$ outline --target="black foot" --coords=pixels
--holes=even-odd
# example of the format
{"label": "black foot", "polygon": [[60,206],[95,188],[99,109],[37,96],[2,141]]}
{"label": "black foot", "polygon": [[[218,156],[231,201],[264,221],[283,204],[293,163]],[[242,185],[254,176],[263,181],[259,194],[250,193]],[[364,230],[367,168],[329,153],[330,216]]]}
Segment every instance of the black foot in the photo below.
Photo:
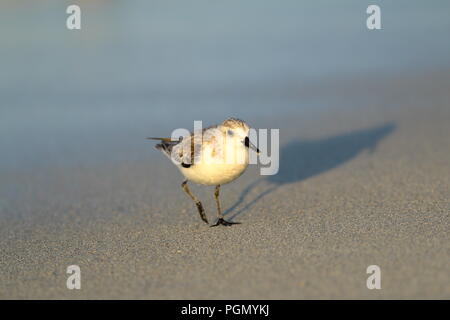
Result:
{"label": "black foot", "polygon": [[219,225],[230,226],[236,224],[242,224],[239,222],[233,222],[227,221],[222,218],[219,218],[216,223],[210,226],[210,227],[214,227]]}

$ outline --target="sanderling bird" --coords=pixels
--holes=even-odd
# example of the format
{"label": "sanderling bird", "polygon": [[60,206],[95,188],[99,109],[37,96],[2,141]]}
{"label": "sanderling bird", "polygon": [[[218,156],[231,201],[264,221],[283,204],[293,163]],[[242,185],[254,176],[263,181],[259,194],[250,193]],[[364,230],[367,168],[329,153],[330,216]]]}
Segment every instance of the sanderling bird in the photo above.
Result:
{"label": "sanderling bird", "polygon": [[240,223],[225,220],[221,210],[219,195],[220,186],[236,179],[244,172],[248,165],[249,161],[249,149],[253,150],[259,155],[259,150],[255,145],[250,142],[249,135],[250,128],[244,121],[234,118],[229,118],[221,123],[204,129],[192,132],[187,136],[175,141],[170,138],[156,138],[152,137],[146,139],[160,140],[160,143],[156,144],[155,148],[163,153],[170,158],[186,178],[181,185],[185,193],[194,201],[201,218],[204,222],[208,224],[208,222],[203,205],[192,193],[189,189],[187,183],[190,181],[203,185],[215,185],[214,195],[217,208],[217,222],[210,226],[216,226],[220,225],[229,226]]}

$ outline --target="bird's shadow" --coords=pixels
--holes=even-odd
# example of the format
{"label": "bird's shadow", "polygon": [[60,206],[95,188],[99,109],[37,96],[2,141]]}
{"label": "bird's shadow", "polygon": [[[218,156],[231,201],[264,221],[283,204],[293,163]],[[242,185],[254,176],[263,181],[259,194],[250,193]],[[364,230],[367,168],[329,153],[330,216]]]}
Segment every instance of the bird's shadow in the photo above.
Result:
{"label": "bird's shadow", "polygon": [[[396,127],[395,123],[389,123],[366,129],[353,131],[322,139],[305,141],[299,140],[292,141],[281,148],[279,157],[280,161],[279,166],[279,170],[277,174],[263,177],[253,182],[244,189],[239,198],[224,214],[231,220],[240,215],[261,199],[282,185],[302,181],[314,176],[324,173],[337,167],[345,163],[355,157],[364,150],[368,150],[371,154],[374,152],[379,141],[394,131]],[[264,181],[269,182],[268,188],[262,192],[244,206],[235,212],[232,212],[242,204],[255,187]]]}

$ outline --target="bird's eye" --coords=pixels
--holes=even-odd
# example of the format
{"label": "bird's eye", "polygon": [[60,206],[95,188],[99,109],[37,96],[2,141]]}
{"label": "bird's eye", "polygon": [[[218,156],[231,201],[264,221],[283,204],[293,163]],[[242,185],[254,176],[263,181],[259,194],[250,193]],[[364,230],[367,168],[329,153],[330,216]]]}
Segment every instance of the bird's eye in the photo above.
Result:
{"label": "bird's eye", "polygon": [[245,137],[244,143],[247,148],[249,148],[249,138],[247,137]]}
{"label": "bird's eye", "polygon": [[233,136],[234,134],[232,130],[228,130],[227,133],[229,136]]}

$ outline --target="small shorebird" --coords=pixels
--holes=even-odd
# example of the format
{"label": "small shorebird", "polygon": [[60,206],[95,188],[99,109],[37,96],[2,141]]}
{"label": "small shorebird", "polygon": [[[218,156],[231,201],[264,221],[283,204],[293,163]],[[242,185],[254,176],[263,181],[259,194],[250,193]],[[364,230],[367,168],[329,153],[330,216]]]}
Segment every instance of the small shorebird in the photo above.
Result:
{"label": "small shorebird", "polygon": [[249,149],[253,150],[259,154],[259,150],[249,141],[249,132],[250,128],[244,121],[234,118],[229,118],[220,124],[194,132],[187,136],[174,141],[170,138],[146,138],[160,141],[155,147],[171,159],[186,178],[182,183],[181,187],[194,202],[202,220],[208,224],[208,221],[202,203],[192,193],[189,189],[187,183],[190,181],[204,185],[215,185],[215,190],[214,195],[217,208],[217,213],[218,219],[212,226],[222,225],[227,226],[238,223],[225,220],[221,210],[219,195],[220,186],[236,179],[244,172],[248,165],[249,155]]}

